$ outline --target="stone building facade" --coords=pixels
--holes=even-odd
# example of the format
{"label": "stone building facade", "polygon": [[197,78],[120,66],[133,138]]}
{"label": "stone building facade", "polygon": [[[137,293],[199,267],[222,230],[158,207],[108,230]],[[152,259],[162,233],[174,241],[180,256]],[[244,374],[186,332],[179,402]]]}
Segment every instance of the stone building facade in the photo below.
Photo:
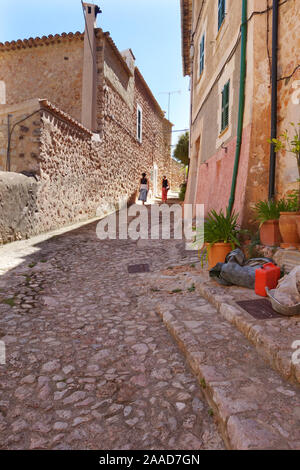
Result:
{"label": "stone building facade", "polygon": [[[172,189],[178,189],[182,175],[182,167],[171,160],[171,138],[172,124],[168,121],[135,63],[135,57],[130,49],[120,53],[109,34],[95,27],[96,5],[84,3],[86,14],[86,29],[84,35],[78,32],[0,44],[0,172],[0,180],[5,188],[6,170],[18,173],[33,174],[34,178],[28,186],[32,194],[27,196],[32,202],[22,209],[18,201],[16,212],[6,229],[2,228],[2,239],[7,240],[19,236],[28,236],[66,224],[91,217],[108,204],[112,207],[121,198],[134,201],[141,173],[145,171],[148,176],[152,194],[160,194],[160,182],[164,174],[170,175]],[[8,217],[4,195],[0,194],[2,201],[0,209],[2,221]],[[8,134],[12,137],[8,144]]]}
{"label": "stone building facade", "polygon": [[[225,209],[229,203],[237,142],[241,60],[241,39],[242,3],[231,0],[212,0],[208,2],[201,0],[181,0],[182,24],[182,43],[184,75],[191,75],[191,119],[190,170],[185,203],[204,203],[206,212],[212,209]],[[247,31],[245,102],[243,117],[242,141],[235,195],[234,209],[239,215],[241,223],[246,226],[251,225],[253,204],[259,200],[268,198],[270,144],[268,143],[271,133],[271,79],[272,47],[272,0],[247,0]],[[300,73],[299,64],[300,38],[298,33],[300,18],[300,3],[296,0],[289,0],[279,5],[278,120],[278,135],[287,127],[290,121],[299,122],[300,114],[299,100],[295,100],[295,90],[299,84]],[[276,196],[281,196],[295,186],[297,177],[297,167],[294,159],[282,153],[277,155],[276,188]]]}

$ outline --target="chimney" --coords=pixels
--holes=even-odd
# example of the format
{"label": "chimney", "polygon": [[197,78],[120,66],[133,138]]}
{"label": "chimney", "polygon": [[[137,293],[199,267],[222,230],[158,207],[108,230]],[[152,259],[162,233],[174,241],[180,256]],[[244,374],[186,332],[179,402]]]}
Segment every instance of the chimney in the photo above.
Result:
{"label": "chimney", "polygon": [[97,5],[87,3],[83,3],[86,21],[84,39],[84,46],[82,92],[82,112],[81,116],[82,124],[89,129],[95,132],[97,131],[96,118],[97,85],[97,75],[96,52],[96,39],[95,35],[96,21],[97,14],[101,11]]}

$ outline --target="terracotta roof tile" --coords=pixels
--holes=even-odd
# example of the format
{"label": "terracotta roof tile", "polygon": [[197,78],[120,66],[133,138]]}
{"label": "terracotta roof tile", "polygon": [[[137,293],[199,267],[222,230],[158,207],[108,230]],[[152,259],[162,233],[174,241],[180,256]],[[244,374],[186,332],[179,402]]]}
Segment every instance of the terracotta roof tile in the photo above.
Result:
{"label": "terracotta roof tile", "polygon": [[4,51],[29,48],[41,46],[48,45],[58,42],[62,40],[70,40],[77,39],[84,40],[84,34],[78,31],[75,33],[65,33],[45,36],[33,38],[31,36],[30,38],[21,40],[21,39],[11,41],[7,41],[3,43],[0,43],[0,51]]}

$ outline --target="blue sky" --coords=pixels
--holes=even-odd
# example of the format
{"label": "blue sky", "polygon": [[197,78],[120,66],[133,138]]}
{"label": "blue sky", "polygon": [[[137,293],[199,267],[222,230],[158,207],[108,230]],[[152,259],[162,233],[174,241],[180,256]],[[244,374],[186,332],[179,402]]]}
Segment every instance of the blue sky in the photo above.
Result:
{"label": "blue sky", "polygon": [[[182,72],[180,15],[180,0],[99,0],[91,3],[97,3],[102,10],[102,14],[98,16],[97,25],[105,31],[109,31],[113,39],[120,50],[131,48],[136,58],[136,63],[164,111],[168,110],[168,95],[162,92],[177,91],[182,91],[171,96],[170,119],[174,124],[174,129],[186,129],[189,125],[189,78],[183,78]],[[0,42],[65,32],[84,31],[84,20],[80,0],[14,0],[0,0]],[[173,143],[179,135],[175,133]]]}

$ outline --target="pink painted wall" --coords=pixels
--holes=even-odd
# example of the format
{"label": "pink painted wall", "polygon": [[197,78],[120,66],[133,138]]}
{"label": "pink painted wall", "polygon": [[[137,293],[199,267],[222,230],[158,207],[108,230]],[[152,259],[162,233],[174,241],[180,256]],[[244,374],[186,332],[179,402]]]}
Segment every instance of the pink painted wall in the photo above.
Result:
{"label": "pink painted wall", "polygon": [[[228,148],[227,153],[222,149],[204,163],[200,164],[198,172],[197,183],[196,203],[201,204],[205,203],[205,214],[212,209],[219,211],[221,209],[225,210],[228,205],[230,195],[236,147],[236,137],[226,144]],[[249,159],[251,124],[244,129],[238,175],[235,199],[234,210],[240,214],[239,222],[245,224],[248,222],[243,220],[243,216],[245,193],[247,182]]]}

